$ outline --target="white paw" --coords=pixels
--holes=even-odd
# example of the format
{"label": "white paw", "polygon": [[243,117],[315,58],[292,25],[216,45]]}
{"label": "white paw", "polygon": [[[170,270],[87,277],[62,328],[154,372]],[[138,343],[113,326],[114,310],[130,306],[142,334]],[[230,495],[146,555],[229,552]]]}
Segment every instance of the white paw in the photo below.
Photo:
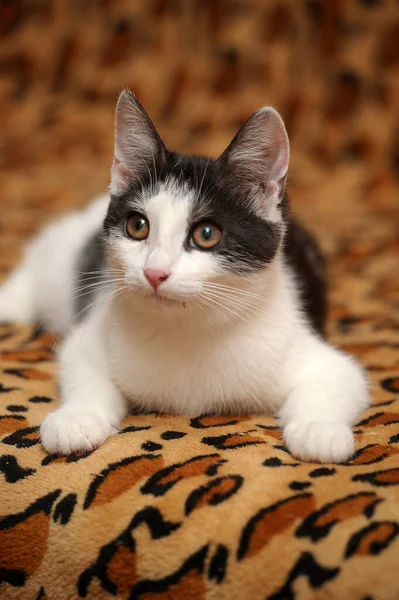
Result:
{"label": "white paw", "polygon": [[310,422],[294,421],[287,424],[284,430],[284,440],[289,450],[295,457],[305,461],[327,463],[341,463],[351,458],[354,452],[354,441],[351,428],[345,424],[328,421],[316,421]]}
{"label": "white paw", "polygon": [[66,455],[78,451],[89,451],[99,446],[110,436],[116,433],[117,430],[103,417],[93,413],[83,413],[62,408],[47,416],[43,422],[40,430],[42,443],[45,449],[50,453]]}

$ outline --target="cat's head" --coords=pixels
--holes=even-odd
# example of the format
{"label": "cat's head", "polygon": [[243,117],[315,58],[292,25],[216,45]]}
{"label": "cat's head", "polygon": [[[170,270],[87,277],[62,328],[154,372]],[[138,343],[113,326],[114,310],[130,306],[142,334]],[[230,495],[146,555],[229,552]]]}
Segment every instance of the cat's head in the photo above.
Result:
{"label": "cat's head", "polygon": [[167,150],[142,105],[129,91],[123,91],[119,98],[116,110],[114,159],[111,172],[111,200],[105,223],[105,238],[111,273],[121,276],[125,284],[133,293],[141,308],[155,311],[164,310],[181,316],[188,306],[192,311],[200,310],[219,319],[228,318],[250,309],[256,298],[265,292],[261,285],[277,256],[284,231],[286,207],[285,184],[289,158],[289,142],[282,119],[274,109],[266,107],[254,113],[237,134],[229,146],[217,160],[180,154]]}

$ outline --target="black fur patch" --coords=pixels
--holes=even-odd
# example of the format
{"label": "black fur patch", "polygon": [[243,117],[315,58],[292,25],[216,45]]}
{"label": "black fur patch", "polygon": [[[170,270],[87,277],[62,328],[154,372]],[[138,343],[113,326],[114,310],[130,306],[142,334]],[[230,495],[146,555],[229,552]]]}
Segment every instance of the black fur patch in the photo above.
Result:
{"label": "black fur patch", "polygon": [[[102,285],[97,285],[102,280],[101,275],[103,274],[105,265],[105,249],[104,247],[103,232],[100,230],[90,237],[80,254],[76,269],[76,287],[75,314],[79,317],[84,315],[85,309],[94,301],[95,293]],[[95,277],[97,272],[100,277]]]}

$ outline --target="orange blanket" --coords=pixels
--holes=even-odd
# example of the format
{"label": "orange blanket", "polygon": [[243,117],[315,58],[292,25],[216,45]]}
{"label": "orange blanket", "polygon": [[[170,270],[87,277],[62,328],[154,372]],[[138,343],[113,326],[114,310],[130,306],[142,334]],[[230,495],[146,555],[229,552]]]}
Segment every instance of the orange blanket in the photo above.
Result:
{"label": "orange blanket", "polygon": [[119,90],[127,84],[140,96],[171,148],[215,154],[222,150],[244,118],[264,103],[273,103],[285,116],[293,146],[289,188],[295,213],[315,232],[328,258],[330,286],[329,338],[358,357],[368,370],[373,386],[373,405],[356,426],[356,456],[342,466],[298,463],[285,449],[274,418],[261,416],[190,419],[165,415],[129,416],[119,433],[93,453],[62,458],[44,454],[37,430],[45,414],[57,405],[52,336],[13,323],[0,326],[0,597],[5,600],[101,598],[126,598],[148,600],[286,600],[290,599],[391,600],[399,596],[399,468],[398,127],[398,3],[352,0],[346,2],[238,0],[234,2],[107,1],[93,2],[8,2],[0,15],[1,109],[0,268],[3,275],[17,262],[24,241],[45,219],[81,204],[107,186],[112,150],[113,109]]}

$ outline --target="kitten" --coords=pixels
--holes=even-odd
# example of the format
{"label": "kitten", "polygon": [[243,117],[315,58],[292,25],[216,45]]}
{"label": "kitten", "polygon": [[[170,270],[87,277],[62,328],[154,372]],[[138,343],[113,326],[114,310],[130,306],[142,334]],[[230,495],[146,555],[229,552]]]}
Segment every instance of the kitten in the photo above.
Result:
{"label": "kitten", "polygon": [[285,189],[290,147],[283,121],[275,110],[266,106],[253,114],[218,160],[184,155],[168,151],[139,101],[125,90],[117,102],[115,132],[115,153],[111,174],[110,198],[104,195],[83,211],[73,213],[50,226],[29,245],[24,260],[0,290],[0,320],[41,321],[45,327],[67,334],[59,352],[61,407],[47,416],[41,427],[41,439],[46,451],[63,454],[94,449],[116,432],[130,405],[143,410],[196,416],[209,413],[276,413],[283,428],[285,443],[294,456],[308,461],[339,462],[348,460],[355,450],[351,426],[370,403],[364,374],[354,360],[327,344],[321,337],[325,310],[322,262],[313,240],[290,219]]}

